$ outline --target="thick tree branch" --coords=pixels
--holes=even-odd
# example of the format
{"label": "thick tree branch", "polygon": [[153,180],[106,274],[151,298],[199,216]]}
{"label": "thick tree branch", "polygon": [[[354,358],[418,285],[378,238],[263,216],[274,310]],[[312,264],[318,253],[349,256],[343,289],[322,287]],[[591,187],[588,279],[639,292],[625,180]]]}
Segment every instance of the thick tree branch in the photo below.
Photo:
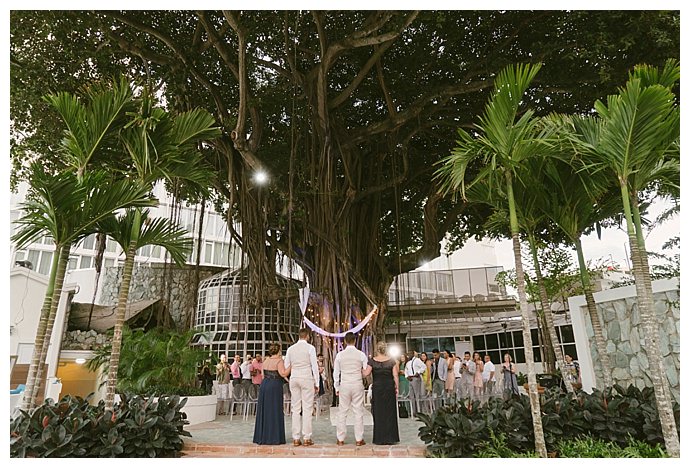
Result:
{"label": "thick tree branch", "polygon": [[376,48],[373,55],[368,59],[366,63],[360,70],[357,75],[349,85],[337,96],[329,101],[329,108],[333,109],[337,107],[347,100],[364,79],[374,65],[379,62],[381,55],[392,45],[394,41],[388,41],[381,46]]}
{"label": "thick tree branch", "polygon": [[197,11],[197,15],[209,38],[209,44],[213,45],[228,69],[232,72],[235,77],[239,82],[239,72],[237,64],[233,62],[231,52],[226,42],[222,40],[215,28],[208,19],[207,13],[204,11]]}

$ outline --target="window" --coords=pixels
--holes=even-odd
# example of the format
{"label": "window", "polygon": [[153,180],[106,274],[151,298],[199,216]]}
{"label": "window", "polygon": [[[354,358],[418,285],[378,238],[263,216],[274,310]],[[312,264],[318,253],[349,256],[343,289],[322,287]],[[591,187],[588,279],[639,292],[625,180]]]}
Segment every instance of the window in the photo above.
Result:
{"label": "window", "polygon": [[107,238],[106,243],[106,250],[107,252],[116,253],[118,244],[113,240],[111,238]]}
{"label": "window", "polygon": [[115,261],[114,259],[106,258],[104,260],[104,268],[107,268],[112,267],[115,265]]}
{"label": "window", "polygon": [[93,250],[94,249],[95,239],[95,234],[90,234],[90,235],[85,238],[84,238],[82,246],[85,249],[89,250]]}
{"label": "window", "polygon": [[212,264],[213,256],[213,242],[206,241],[204,245],[204,263],[208,264]]}
{"label": "window", "polygon": [[50,274],[52,258],[53,258],[53,252],[46,252],[42,252],[42,253],[38,269],[38,272],[44,275],[48,275]]}
{"label": "window", "polygon": [[152,248],[151,256],[156,258],[160,258],[161,256],[161,246],[157,245],[153,245]]}
{"label": "window", "polygon": [[40,252],[41,251],[35,250],[28,250],[28,255],[26,259],[33,265],[33,269],[35,270],[39,262]]}
{"label": "window", "polygon": [[82,269],[90,268],[93,266],[93,262],[94,258],[90,256],[82,256],[80,260],[79,268]]}

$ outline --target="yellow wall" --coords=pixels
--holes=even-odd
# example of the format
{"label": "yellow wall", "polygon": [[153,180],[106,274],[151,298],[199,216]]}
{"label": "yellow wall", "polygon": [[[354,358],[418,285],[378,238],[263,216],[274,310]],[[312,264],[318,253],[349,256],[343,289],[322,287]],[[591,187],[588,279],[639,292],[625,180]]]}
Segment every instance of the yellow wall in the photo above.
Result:
{"label": "yellow wall", "polygon": [[61,379],[62,387],[60,398],[68,394],[84,398],[90,393],[97,391],[97,374],[92,372],[87,369],[85,364],[78,364],[73,361],[60,361],[57,371],[57,377]]}

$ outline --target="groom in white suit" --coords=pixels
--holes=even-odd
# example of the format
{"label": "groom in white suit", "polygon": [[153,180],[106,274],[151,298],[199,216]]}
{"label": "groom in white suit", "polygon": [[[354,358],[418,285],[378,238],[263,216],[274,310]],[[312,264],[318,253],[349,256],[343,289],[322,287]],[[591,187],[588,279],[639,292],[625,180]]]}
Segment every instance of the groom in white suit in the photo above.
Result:
{"label": "groom in white suit", "polygon": [[364,438],[364,400],[365,392],[362,379],[368,375],[371,371],[366,355],[355,347],[355,335],[349,331],[345,336],[346,347],[336,355],[334,362],[333,380],[336,394],[339,398],[340,410],[338,414],[336,427],[337,437],[337,445],[344,445],[347,430],[346,421],[348,410],[352,408],[354,415],[354,429],[356,445],[360,446],[365,445]]}

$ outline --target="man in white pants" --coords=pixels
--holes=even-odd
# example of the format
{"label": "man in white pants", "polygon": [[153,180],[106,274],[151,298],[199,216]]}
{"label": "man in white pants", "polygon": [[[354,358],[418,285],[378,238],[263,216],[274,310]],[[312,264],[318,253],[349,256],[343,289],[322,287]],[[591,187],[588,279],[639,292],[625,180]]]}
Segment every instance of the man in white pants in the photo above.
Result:
{"label": "man in white pants", "polygon": [[408,360],[405,366],[404,372],[405,376],[409,382],[409,397],[411,402],[412,416],[420,412],[420,403],[419,398],[423,397],[422,390],[422,374],[427,371],[425,363],[418,357],[416,351],[413,350],[408,353]]}
{"label": "man in white pants", "polygon": [[314,395],[318,391],[319,379],[318,367],[315,348],[308,341],[310,334],[309,329],[304,328],[299,331],[299,341],[288,348],[284,361],[285,369],[290,368],[290,379],[289,386],[291,394],[292,416],[292,434],[294,446],[302,445],[301,437],[304,436],[304,446],[314,445],[312,438],[312,414],[314,402]]}
{"label": "man in white pants", "polygon": [[365,445],[364,437],[364,400],[365,392],[362,379],[368,375],[371,371],[366,355],[355,347],[355,335],[349,331],[345,336],[346,347],[336,355],[334,362],[333,378],[335,390],[339,400],[339,410],[336,427],[337,445],[344,445],[347,430],[346,421],[348,410],[352,408],[354,415],[354,429],[356,445],[360,446]]}

